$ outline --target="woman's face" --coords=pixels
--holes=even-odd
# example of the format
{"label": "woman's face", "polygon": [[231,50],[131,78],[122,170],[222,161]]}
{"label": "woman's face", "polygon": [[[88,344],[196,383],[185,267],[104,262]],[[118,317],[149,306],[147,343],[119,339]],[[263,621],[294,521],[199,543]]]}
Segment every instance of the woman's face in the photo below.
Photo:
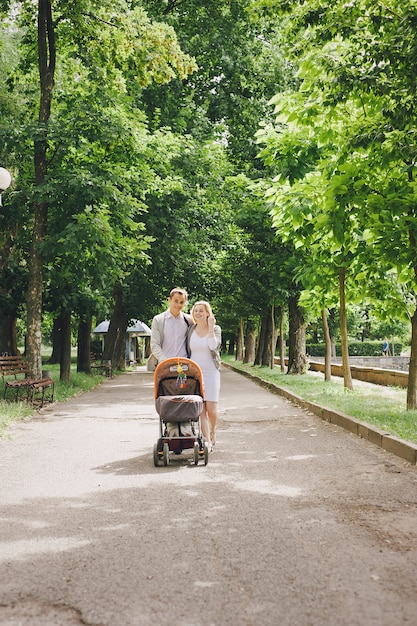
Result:
{"label": "woman's face", "polygon": [[207,319],[209,315],[209,314],[205,306],[201,304],[196,304],[193,310],[193,317],[194,317],[196,321],[203,319]]}

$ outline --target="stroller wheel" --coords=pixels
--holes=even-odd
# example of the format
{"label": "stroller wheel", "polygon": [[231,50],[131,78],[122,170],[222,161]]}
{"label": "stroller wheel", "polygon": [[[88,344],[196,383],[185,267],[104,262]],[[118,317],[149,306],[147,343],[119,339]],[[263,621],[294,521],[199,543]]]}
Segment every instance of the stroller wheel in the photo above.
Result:
{"label": "stroller wheel", "polygon": [[199,459],[199,443],[196,441],[194,444],[194,464],[197,465],[198,465]]}
{"label": "stroller wheel", "polygon": [[159,466],[159,459],[158,448],[158,444],[155,444],[153,450],[153,452],[154,466],[157,467]]}
{"label": "stroller wheel", "polygon": [[164,466],[167,466],[169,463],[169,447],[168,443],[164,443],[163,448],[163,458]]}

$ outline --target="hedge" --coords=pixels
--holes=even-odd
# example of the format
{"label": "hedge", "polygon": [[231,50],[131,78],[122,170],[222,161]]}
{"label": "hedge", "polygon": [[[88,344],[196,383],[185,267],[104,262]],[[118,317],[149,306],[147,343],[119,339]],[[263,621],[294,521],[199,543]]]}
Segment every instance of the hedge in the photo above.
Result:
{"label": "hedge", "polygon": [[[374,357],[382,355],[382,341],[355,342],[349,342],[349,356],[363,356]],[[306,349],[307,355],[314,357],[314,356],[325,357],[325,343],[306,343]],[[399,356],[403,349],[403,343],[394,343],[395,356]],[[341,356],[341,345],[337,343],[335,344],[336,352],[336,356]],[[390,344],[389,349],[390,355],[392,352],[392,344]]]}

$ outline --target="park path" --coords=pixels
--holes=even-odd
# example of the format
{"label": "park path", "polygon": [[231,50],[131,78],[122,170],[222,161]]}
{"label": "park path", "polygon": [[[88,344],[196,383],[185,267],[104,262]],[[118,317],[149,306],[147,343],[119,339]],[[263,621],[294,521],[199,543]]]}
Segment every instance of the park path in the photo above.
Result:
{"label": "park path", "polygon": [[153,467],[152,448],[158,436],[158,417],[154,408],[152,375],[141,369],[103,382],[97,389],[65,402],[47,406],[33,420],[12,425],[0,443],[0,624],[4,626],[147,626],[153,624],[185,626],[215,625],[298,626],[398,626],[414,624],[417,611],[417,468],[332,424],[327,423],[226,368],[222,372],[218,442],[207,466],[194,466],[190,458],[181,455],[167,467]]}

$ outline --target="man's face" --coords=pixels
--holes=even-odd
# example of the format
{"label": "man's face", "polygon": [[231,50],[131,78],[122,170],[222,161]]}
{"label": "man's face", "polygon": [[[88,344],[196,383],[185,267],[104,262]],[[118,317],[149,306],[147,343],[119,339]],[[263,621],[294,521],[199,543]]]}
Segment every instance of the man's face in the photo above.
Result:
{"label": "man's face", "polygon": [[169,300],[169,308],[171,313],[175,318],[179,315],[185,304],[186,300],[184,296],[180,294],[174,294]]}

